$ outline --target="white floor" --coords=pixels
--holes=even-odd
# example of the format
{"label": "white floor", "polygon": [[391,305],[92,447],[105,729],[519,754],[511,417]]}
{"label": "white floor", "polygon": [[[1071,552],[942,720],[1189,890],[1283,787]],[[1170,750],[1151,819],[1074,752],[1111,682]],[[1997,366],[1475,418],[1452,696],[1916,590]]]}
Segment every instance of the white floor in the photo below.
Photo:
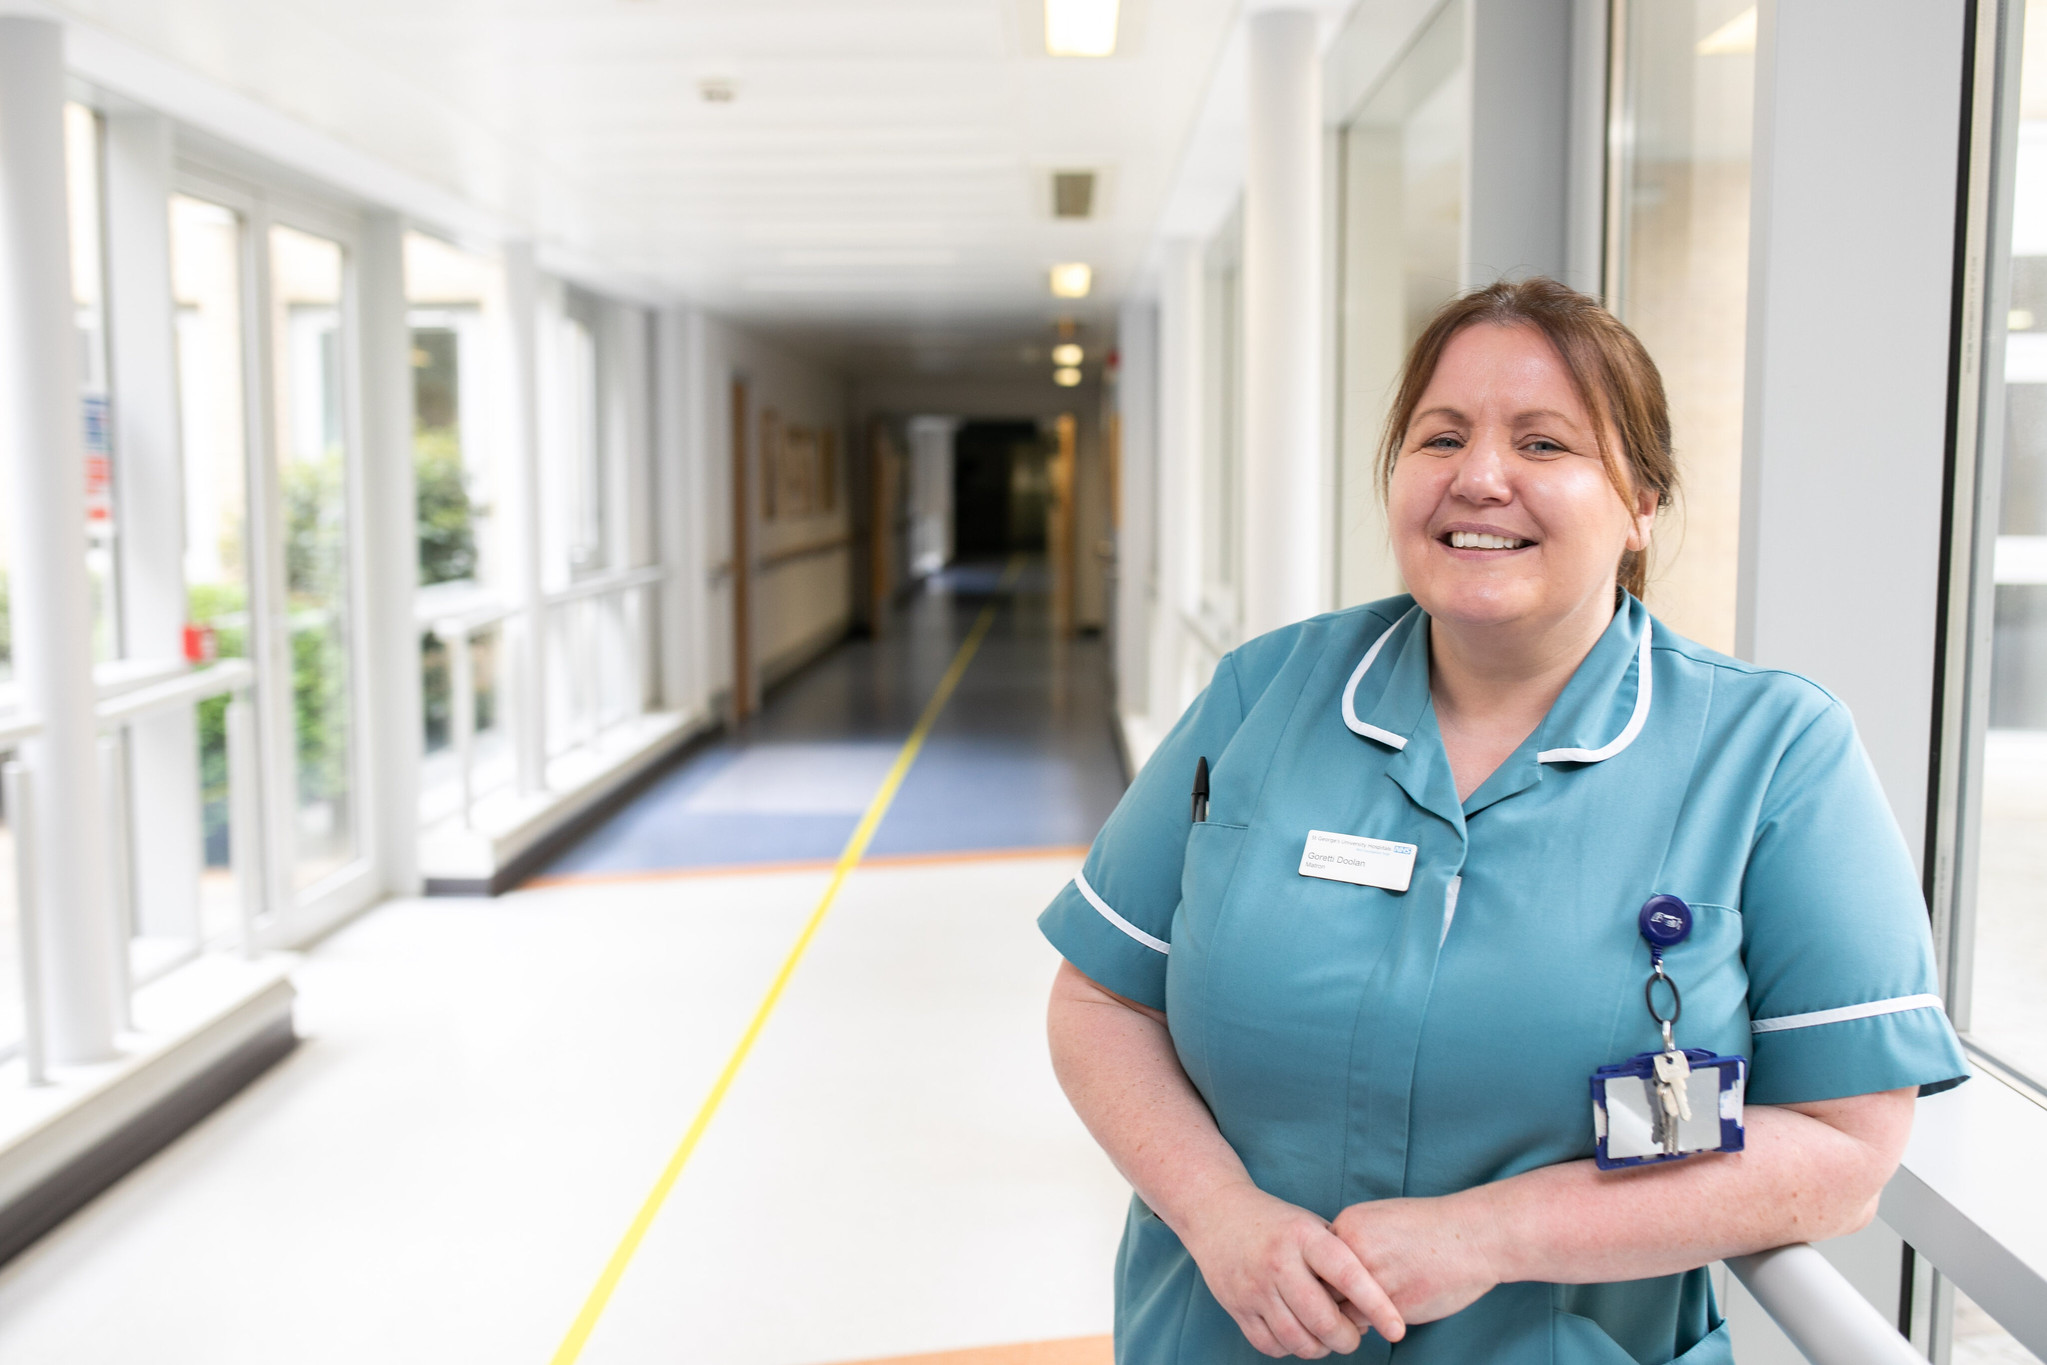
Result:
{"label": "white floor", "polygon": [[[270,1076],[0,1273],[0,1362],[183,1365],[547,1361],[719,1070],[827,880],[822,873],[767,873],[525,892],[493,901],[404,902],[380,909],[319,947],[301,972],[303,1047]],[[1045,1059],[1041,1012],[1055,957],[1034,930],[1033,916],[1072,870],[1071,856],[865,869],[854,875],[582,1356],[591,1365],[685,1361],[721,1365],[802,1365],[1107,1332],[1109,1276],[1126,1190],[1062,1102]]]}

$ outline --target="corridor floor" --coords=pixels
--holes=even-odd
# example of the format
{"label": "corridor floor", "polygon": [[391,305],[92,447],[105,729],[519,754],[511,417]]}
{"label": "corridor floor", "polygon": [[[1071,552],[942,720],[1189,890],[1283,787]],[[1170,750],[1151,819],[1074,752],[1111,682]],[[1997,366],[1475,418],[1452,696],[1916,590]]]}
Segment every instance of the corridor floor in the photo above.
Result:
{"label": "corridor floor", "polygon": [[[863,750],[898,747],[993,585],[988,575],[959,574],[910,605],[901,631],[843,649],[779,691],[751,731],[703,752],[624,810],[534,886],[492,901],[416,900],[380,907],[312,951],[299,972],[303,1045],[276,1070],[0,1273],[0,1361],[38,1363],[549,1362],[819,902],[856,810]],[[945,1352],[942,1365],[1107,1365],[1111,1265],[1127,1192],[1058,1095],[1043,1048],[1043,997],[1056,960],[1032,924],[1119,791],[1098,660],[1088,642],[1056,646],[1045,626],[1042,587],[1027,577],[1006,604],[876,835],[873,860],[852,873],[577,1359],[591,1364],[826,1365]],[[821,775],[809,809],[798,807],[805,772]]]}

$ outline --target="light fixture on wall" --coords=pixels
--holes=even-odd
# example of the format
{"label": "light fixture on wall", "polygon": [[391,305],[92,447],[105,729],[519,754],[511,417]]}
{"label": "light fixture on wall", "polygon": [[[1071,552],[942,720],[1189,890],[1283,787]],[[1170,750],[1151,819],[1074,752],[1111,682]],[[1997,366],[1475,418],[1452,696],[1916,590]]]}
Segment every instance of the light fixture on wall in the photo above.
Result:
{"label": "light fixture on wall", "polygon": [[1045,44],[1048,55],[1066,57],[1105,57],[1113,54],[1116,47],[1119,0],[1045,0]]}
{"label": "light fixture on wall", "polygon": [[1055,370],[1053,375],[1054,383],[1062,387],[1074,387],[1080,385],[1082,378],[1082,372],[1077,367],[1066,366]]}
{"label": "light fixture on wall", "polygon": [[1077,343],[1065,342],[1054,347],[1051,352],[1051,358],[1058,367],[1074,367],[1080,365],[1084,358],[1084,351]]}
{"label": "light fixture on wall", "polygon": [[1085,263],[1071,262],[1054,265],[1050,271],[1050,290],[1055,297],[1076,299],[1087,297],[1091,290],[1092,280],[1091,267]]}

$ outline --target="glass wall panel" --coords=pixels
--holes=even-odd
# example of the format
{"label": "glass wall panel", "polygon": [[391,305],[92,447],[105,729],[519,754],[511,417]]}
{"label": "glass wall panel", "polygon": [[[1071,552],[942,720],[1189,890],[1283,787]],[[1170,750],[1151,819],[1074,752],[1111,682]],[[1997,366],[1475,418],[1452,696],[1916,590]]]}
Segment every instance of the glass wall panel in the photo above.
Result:
{"label": "glass wall panel", "polygon": [[2025,7],[2025,42],[2012,203],[2011,291],[2003,388],[2004,445],[1996,504],[1983,510],[1995,537],[1988,729],[1982,767],[1982,818],[1975,885],[1973,977],[1966,1013],[1970,1041],[2043,1086],[2047,1086],[2047,2],[2032,0]]}
{"label": "glass wall panel", "polygon": [[[421,620],[458,621],[468,614],[487,614],[500,603],[500,554],[496,534],[497,464],[504,440],[500,429],[501,357],[506,319],[503,270],[499,263],[424,234],[410,233],[405,240],[406,278],[414,380],[414,461]],[[498,627],[453,626],[448,640],[430,626],[420,636],[423,713],[421,819],[428,824],[457,810],[465,792],[460,711],[455,693],[465,640],[470,678],[468,791],[472,797],[512,781],[511,755],[499,726],[495,687]]]}
{"label": "glass wall panel", "polygon": [[[183,493],[184,553],[189,652],[200,658],[249,656],[247,550],[248,510],[242,271],[244,256],[243,224],[233,209],[192,198],[174,195],[169,203],[171,267]],[[226,697],[200,704],[199,731],[204,853],[201,906],[202,932],[208,939],[231,931],[238,922],[239,901],[230,861],[230,798],[225,719]]]}
{"label": "glass wall panel", "polygon": [[1464,38],[1464,5],[1447,4],[1344,128],[1341,249],[1340,482],[1336,539],[1339,603],[1348,605],[1400,591],[1373,473],[1388,404],[1405,354],[1430,316],[1463,286],[1463,227],[1470,102]]}
{"label": "glass wall panel", "polygon": [[1241,219],[1239,211],[1209,246],[1205,263],[1203,337],[1204,342],[1201,548],[1203,612],[1228,632],[1236,629],[1241,568],[1243,401]]}
{"label": "glass wall panel", "polygon": [[1716,649],[1732,651],[1735,631],[1756,8],[1743,0],[1620,0],[1612,7],[1616,69],[1611,95],[1607,302],[1640,337],[1664,374],[1684,490],[1680,506],[1658,527],[1648,603],[1673,628]]}
{"label": "glass wall panel", "polygon": [[270,232],[270,319],[276,477],[281,494],[295,757],[294,884],[303,888],[349,863],[357,856],[356,815],[353,802],[355,733],[351,669],[351,561],[342,359],[343,250],[336,242],[276,226]]}
{"label": "glass wall panel", "polygon": [[96,662],[118,657],[120,649],[115,542],[117,524],[109,413],[110,392],[104,279],[101,125],[98,113],[84,105],[69,102],[65,107],[68,207],[73,295],[78,343],[78,365],[84,457],[86,554],[92,606],[92,643]]}

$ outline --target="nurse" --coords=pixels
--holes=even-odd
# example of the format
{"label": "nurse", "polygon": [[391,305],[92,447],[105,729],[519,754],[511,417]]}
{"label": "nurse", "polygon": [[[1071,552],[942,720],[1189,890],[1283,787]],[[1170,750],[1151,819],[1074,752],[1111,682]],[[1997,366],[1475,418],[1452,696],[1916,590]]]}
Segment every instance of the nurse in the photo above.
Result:
{"label": "nurse", "polygon": [[[1966,1068],[1935,991],[1928,922],[1910,857],[1842,704],[1811,681],[1716,654],[1662,627],[1639,601],[1653,521],[1677,485],[1661,380],[1636,338],[1592,299],[1538,278],[1490,287],[1449,303],[1416,342],[1390,414],[1380,473],[1397,559],[1410,594],[1300,622],[1235,649],[1147,764],[1040,925],[1064,957],[1049,1007],[1053,1061],[1072,1104],[1135,1190],[1117,1266],[1116,1353],[1120,1365],[1186,1365],[1351,1353],[1424,1365],[1723,1365],[1732,1352],[1703,1267],[1722,1257],[1844,1233],[1866,1224],[1908,1138],[1914,1097],[1959,1083]],[[1615,1171],[1595,1166],[1594,1071],[1668,1048],[1657,1023],[1676,1003],[1666,987],[1643,995],[1656,963],[1683,994],[1674,1047],[1747,1060],[1745,1146]],[[1644,903],[1657,894],[1684,901],[1692,926],[1679,942],[1652,947]],[[1717,1091],[1693,1074],[1689,1101],[1712,1117]],[[1190,800],[1199,759],[1208,770],[1207,801]]]}

